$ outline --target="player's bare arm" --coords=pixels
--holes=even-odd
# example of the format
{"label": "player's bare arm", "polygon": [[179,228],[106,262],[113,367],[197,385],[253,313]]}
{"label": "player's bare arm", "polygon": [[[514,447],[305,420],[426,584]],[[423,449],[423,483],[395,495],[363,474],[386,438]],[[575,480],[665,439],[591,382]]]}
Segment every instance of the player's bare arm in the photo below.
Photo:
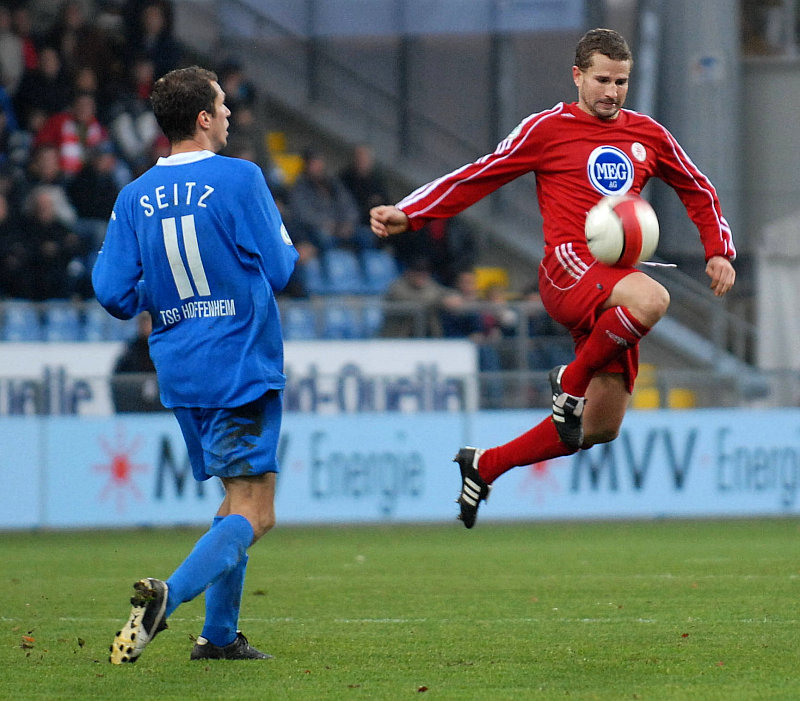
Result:
{"label": "player's bare arm", "polygon": [[407,215],[400,209],[392,205],[381,205],[370,209],[370,223],[372,231],[379,237],[386,238],[391,235],[395,235],[407,231],[409,227],[409,220]]}
{"label": "player's bare arm", "polygon": [[716,296],[720,297],[726,294],[732,287],[735,281],[736,272],[728,258],[721,256],[714,256],[708,260],[706,267],[706,273],[711,279],[710,287]]}

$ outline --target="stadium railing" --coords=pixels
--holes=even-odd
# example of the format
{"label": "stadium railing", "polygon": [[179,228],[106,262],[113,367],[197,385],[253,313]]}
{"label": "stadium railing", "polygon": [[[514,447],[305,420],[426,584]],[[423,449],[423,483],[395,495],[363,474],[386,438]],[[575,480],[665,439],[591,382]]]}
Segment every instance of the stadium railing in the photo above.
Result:
{"label": "stadium railing", "polygon": [[[644,349],[645,360],[653,365],[653,371],[641,376],[636,388],[643,393],[638,401],[634,395],[634,406],[641,408],[664,408],[734,406],[787,406],[800,404],[800,372],[789,369],[765,372],[749,365],[744,368],[712,362],[704,363],[678,358],[655,337],[647,339]],[[552,324],[548,327],[540,303],[513,301],[504,305],[506,322],[502,331],[476,342],[481,366],[478,374],[481,407],[486,408],[512,408],[547,407],[549,400],[547,372],[554,365],[567,362],[572,358],[572,338]],[[307,299],[279,298],[286,341],[365,340],[384,337],[384,326],[388,319],[404,318],[409,322],[413,338],[424,338],[431,310],[414,303],[388,302],[378,295],[315,295]],[[0,342],[52,343],[57,342],[125,342],[136,335],[136,321],[119,321],[107,314],[95,300],[76,302],[58,300],[36,303],[19,300],[0,300]],[[491,303],[477,303],[470,309],[481,315],[497,315],[498,307]]]}

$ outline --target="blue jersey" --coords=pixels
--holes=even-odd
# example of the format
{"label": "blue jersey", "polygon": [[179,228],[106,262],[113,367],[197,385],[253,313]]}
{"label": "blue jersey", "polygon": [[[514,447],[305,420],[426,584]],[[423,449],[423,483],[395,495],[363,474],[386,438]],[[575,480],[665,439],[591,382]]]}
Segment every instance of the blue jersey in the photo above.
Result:
{"label": "blue jersey", "polygon": [[162,401],[167,407],[234,407],[253,401],[271,389],[284,388],[282,333],[275,294],[286,286],[298,256],[259,168],[254,163],[201,151],[161,158],[156,165],[123,189],[118,196],[92,276],[96,298],[115,317],[127,319],[147,310],[154,319],[149,350],[157,371]]}

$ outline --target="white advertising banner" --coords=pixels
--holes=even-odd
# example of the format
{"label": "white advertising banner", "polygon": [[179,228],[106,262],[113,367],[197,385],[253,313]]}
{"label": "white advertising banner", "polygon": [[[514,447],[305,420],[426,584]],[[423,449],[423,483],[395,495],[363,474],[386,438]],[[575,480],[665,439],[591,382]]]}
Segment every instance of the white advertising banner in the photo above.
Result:
{"label": "white advertising banner", "polygon": [[[285,368],[288,381],[284,399],[287,410],[327,414],[381,411],[417,412],[422,411],[460,411],[477,409],[477,353],[475,345],[465,340],[406,340],[332,341],[287,342],[285,348]],[[124,346],[120,343],[0,343],[0,416],[47,415],[109,416],[114,413],[109,384],[114,365]]]}
{"label": "white advertising banner", "polygon": [[286,343],[284,364],[287,381],[284,402],[286,410],[328,414],[382,411],[399,411],[403,412],[476,410],[478,405],[476,374],[478,370],[477,351],[474,344],[465,340],[398,340],[376,339],[367,341],[298,341]]}
{"label": "white advertising banner", "polygon": [[[713,410],[630,412],[618,440],[569,457],[514,469],[497,479],[489,502],[481,506],[479,523],[508,519],[551,519],[770,516],[800,514],[800,409],[775,411]],[[64,417],[5,417],[0,420],[0,478],[5,488],[0,493],[0,528],[71,527],[208,524],[223,494],[218,480],[195,483],[177,423],[169,413],[98,418]],[[511,439],[543,418],[541,412],[517,412],[321,415],[286,413],[279,449],[280,470],[276,508],[280,524],[448,521],[455,519],[460,478],[452,457],[461,444],[492,446]]]}
{"label": "white advertising banner", "polygon": [[124,348],[122,343],[97,342],[65,343],[6,343],[0,343],[0,416],[33,415],[72,415],[97,416],[113,414],[113,409],[108,381],[111,376],[115,361]]}

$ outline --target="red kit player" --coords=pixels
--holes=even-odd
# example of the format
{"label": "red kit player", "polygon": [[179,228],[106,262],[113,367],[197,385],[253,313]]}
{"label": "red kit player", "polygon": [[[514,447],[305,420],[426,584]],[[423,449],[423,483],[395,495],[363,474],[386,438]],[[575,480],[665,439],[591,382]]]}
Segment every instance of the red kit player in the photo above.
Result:
{"label": "red kit player", "polygon": [[372,230],[381,237],[417,229],[432,219],[451,217],[503,185],[526,173],[535,172],[538,201],[543,218],[544,254],[539,270],[539,291],[547,313],[570,330],[577,350],[574,362],[551,369],[552,415],[509,443],[489,449],[461,448],[455,458],[461,470],[460,517],[468,529],[474,525],[480,500],[486,500],[494,480],[509,469],[569,454],[617,438],[638,371],[638,342],[667,311],[670,296],[664,287],[637,268],[609,267],[592,259],[583,233],[586,214],[603,195],[639,193],[651,177],[659,177],[676,191],[700,233],[712,291],[722,297],[734,284],[734,247],[729,226],[722,215],[716,191],[667,130],[650,117],[624,109],[633,57],[623,37],[613,30],[597,29],[587,32],[578,44],[572,74],[578,93],[578,102],[559,105],[528,117],[491,153],[415,190],[395,206],[377,206],[371,212]]}

